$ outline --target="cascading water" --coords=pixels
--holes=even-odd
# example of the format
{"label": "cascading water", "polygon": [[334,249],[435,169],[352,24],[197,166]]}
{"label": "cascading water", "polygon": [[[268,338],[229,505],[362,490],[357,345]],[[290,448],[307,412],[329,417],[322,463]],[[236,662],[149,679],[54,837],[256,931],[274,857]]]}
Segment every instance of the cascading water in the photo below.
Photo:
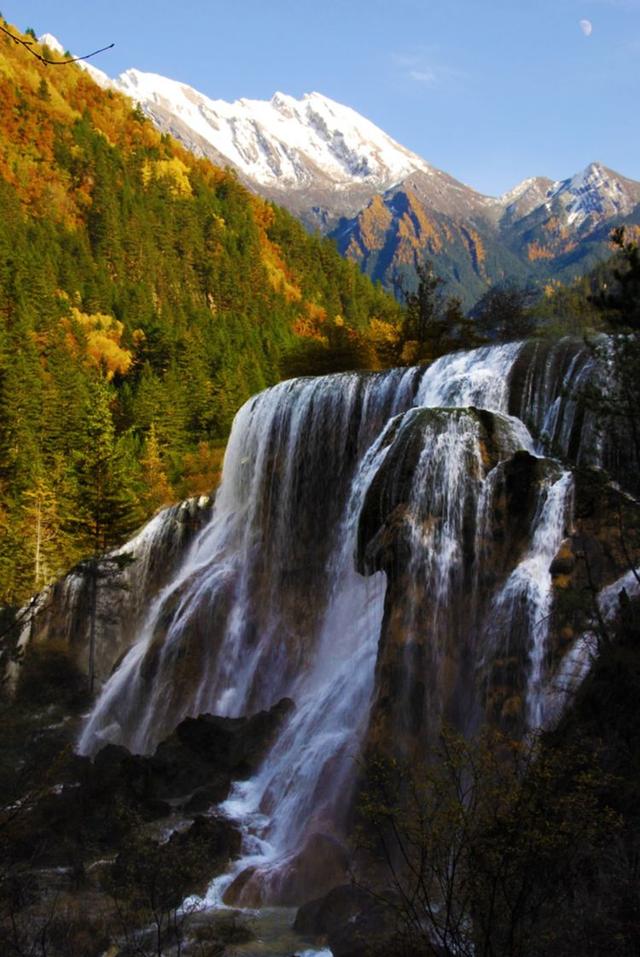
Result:
{"label": "cascading water", "polygon": [[329,597],[336,592],[334,553],[339,546],[342,514],[358,464],[390,417],[411,406],[419,372],[411,370],[364,378],[354,375],[315,380],[292,380],[251,399],[237,415],[225,459],[224,474],[211,522],[200,535],[175,580],[157,596],[138,641],[106,687],[81,737],[80,750],[88,754],[109,740],[124,743],[134,751],[147,752],[186,715],[208,711],[233,716],[267,707],[291,692],[315,658]]}
{"label": "cascading water", "polygon": [[496,681],[491,672],[508,656],[515,619],[524,664],[522,721],[537,723],[543,718],[546,627],[551,588],[549,564],[565,533],[571,476],[544,458],[514,409],[511,380],[524,348],[519,343],[445,356],[425,371],[413,369],[370,375],[349,374],[283,383],[249,401],[236,416],[212,519],[195,540],[173,581],[155,597],[137,641],[105,687],[83,732],[79,750],[91,754],[110,740],[147,753],[186,716],[206,712],[235,716],[267,708],[286,695],[297,705],[255,778],[238,786],[227,807],[247,822],[246,870],[236,900],[293,902],[305,846],[317,853],[317,835],[329,841],[343,837],[357,757],[368,735],[385,732],[384,693],[397,695],[392,727],[417,739],[446,716],[466,729],[479,721]]}
{"label": "cascading water", "polygon": [[563,472],[545,488],[537,507],[532,528],[531,546],[494,599],[491,608],[491,626],[492,642],[502,636],[504,645],[508,644],[508,636],[517,624],[528,636],[528,655],[530,664],[526,706],[526,723],[529,728],[538,728],[543,725],[546,696],[544,664],[548,626],[552,594],[551,564],[565,534],[565,518],[572,485],[570,473]]}
{"label": "cascading water", "polygon": [[[114,667],[138,636],[140,627],[148,615],[148,599],[165,583],[179,573],[185,551],[197,533],[211,518],[211,499],[205,495],[198,499],[190,499],[160,512],[125,546],[112,552],[98,567],[98,584],[94,622],[96,635],[95,676],[98,681],[106,681]],[[87,563],[81,563],[60,581],[46,588],[19,613],[24,623],[20,637],[20,648],[55,637],[57,641],[66,643],[71,656],[82,670],[87,668],[89,636],[93,611],[92,577]]]}

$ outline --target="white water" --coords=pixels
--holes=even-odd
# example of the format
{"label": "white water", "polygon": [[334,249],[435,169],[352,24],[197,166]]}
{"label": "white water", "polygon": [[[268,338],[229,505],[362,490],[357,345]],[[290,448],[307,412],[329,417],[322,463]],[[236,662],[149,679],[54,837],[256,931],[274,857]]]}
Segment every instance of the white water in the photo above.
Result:
{"label": "white water", "polygon": [[[361,502],[393,446],[394,418],[414,406],[442,409],[443,428],[425,429],[407,506],[413,544],[411,567],[431,596],[432,620],[426,623],[415,616],[409,628],[419,635],[425,628],[435,636],[432,650],[436,661],[462,580],[462,541],[471,501],[477,532],[486,521],[495,478],[483,465],[477,421],[472,415],[452,415],[447,409],[473,406],[502,414],[498,422],[506,455],[518,448],[533,449],[533,442],[522,422],[508,415],[509,375],[522,346],[513,344],[442,357],[423,374],[409,369],[371,377],[352,375],[282,383],[247,403],[237,415],[225,458],[224,473],[211,522],[197,537],[174,581],[154,599],[139,639],[104,689],[78,743],[82,753],[93,753],[107,741],[124,742],[132,751],[149,752],[185,715],[207,712],[237,716],[271,706],[286,694],[297,706],[254,779],[236,787],[225,809],[245,824],[245,857],[225,880],[216,882],[209,899],[217,900],[234,875],[250,865],[258,869],[253,879],[267,899],[279,893],[287,863],[312,833],[341,835],[361,742],[368,725],[385,593],[385,576],[381,573],[364,578],[355,571],[353,559]],[[550,582],[547,568],[563,534],[570,481],[565,473],[546,489],[533,525],[530,549],[494,601],[502,612],[517,598],[524,601],[531,652],[527,711],[530,722],[540,720]],[[399,430],[410,428],[415,411],[407,413]]]}
{"label": "white water", "polygon": [[[248,857],[234,868],[234,875],[248,866],[256,867],[256,876],[250,880],[249,892],[270,898],[280,894],[283,871],[286,877],[286,857],[302,847],[306,834],[340,832],[341,819],[348,809],[349,789],[366,724],[373,687],[373,675],[384,600],[385,582],[382,573],[365,579],[354,571],[353,556],[361,501],[371,479],[388,451],[379,439],[368,452],[357,475],[342,523],[335,554],[330,558],[332,587],[321,626],[316,655],[308,670],[302,670],[290,694],[298,705],[253,781],[238,784],[223,808],[230,816],[246,822]],[[229,886],[227,881],[214,889],[214,897]]]}
{"label": "white water", "polygon": [[[546,687],[541,724],[545,727],[551,727],[559,720],[578,689],[589,672],[598,653],[598,632],[595,628],[585,632],[576,639],[569,650],[564,656],[557,670]],[[599,614],[604,625],[613,625],[619,612],[620,595],[624,591],[631,600],[640,596],[640,568],[629,570],[618,580],[602,589],[597,599]]]}
{"label": "white water", "polygon": [[416,405],[428,407],[476,407],[504,413],[508,412],[509,392],[509,378],[512,367],[523,347],[522,343],[517,342],[494,346],[489,346],[468,352],[453,353],[439,358],[428,369],[423,378],[416,397]]}
{"label": "white water", "polygon": [[557,480],[548,486],[546,493],[539,502],[532,529],[531,546],[494,600],[491,616],[493,639],[502,638],[507,648],[509,644],[508,633],[518,623],[522,628],[523,618],[529,638],[529,657],[530,665],[526,704],[527,724],[529,728],[537,728],[543,725],[545,696],[545,657],[547,649],[548,623],[551,610],[552,586],[550,566],[566,533],[566,519],[572,488],[571,474],[564,471]]}

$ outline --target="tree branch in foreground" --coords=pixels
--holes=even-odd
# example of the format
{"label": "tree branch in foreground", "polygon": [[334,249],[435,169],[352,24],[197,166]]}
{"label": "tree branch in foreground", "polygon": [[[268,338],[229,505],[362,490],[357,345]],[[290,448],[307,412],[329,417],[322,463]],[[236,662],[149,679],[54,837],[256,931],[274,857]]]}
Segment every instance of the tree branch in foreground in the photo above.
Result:
{"label": "tree branch in foreground", "polygon": [[61,60],[56,60],[48,59],[33,48],[34,40],[27,40],[17,36],[0,24],[0,31],[9,37],[17,44],[22,46],[30,53],[41,62],[46,65],[64,65],[81,61],[87,60],[114,47],[115,43],[110,44],[93,52],[83,56],[69,58]]}

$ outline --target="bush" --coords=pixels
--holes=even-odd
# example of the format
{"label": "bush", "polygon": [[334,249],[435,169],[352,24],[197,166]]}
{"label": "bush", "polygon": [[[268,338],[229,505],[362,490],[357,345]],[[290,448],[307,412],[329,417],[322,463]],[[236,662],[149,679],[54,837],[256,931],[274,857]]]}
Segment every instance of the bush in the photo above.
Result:
{"label": "bush", "polygon": [[86,678],[71,658],[65,645],[60,642],[50,642],[46,644],[28,647],[21,665],[16,692],[16,703],[22,705],[33,705],[44,706],[57,705],[66,711],[78,711],[86,707],[89,700]]}

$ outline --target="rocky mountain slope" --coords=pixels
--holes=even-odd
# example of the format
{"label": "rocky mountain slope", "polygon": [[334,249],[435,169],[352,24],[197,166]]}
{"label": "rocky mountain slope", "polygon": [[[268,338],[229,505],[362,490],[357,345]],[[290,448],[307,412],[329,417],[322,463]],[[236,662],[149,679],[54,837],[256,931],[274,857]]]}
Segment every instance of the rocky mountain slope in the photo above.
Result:
{"label": "rocky mountain slope", "polygon": [[[155,74],[129,69],[113,80],[91,64],[83,65],[99,84],[125,93],[136,100],[162,131],[171,133],[195,153],[223,166],[229,165],[236,169],[243,181],[258,192],[289,208],[308,224],[325,230],[345,215],[355,215],[374,194],[384,192],[414,173],[437,177],[442,175],[421,158],[396,142],[380,129],[353,110],[317,93],[306,94],[299,100],[278,91],[269,101],[240,99],[233,103],[212,99],[183,83]],[[62,53],[62,45],[49,33],[39,38],[52,49]]]}
{"label": "rocky mountain slope", "polygon": [[[640,184],[596,162],[570,178],[558,182],[544,177],[529,178],[499,198],[483,195],[426,162],[355,111],[315,92],[298,99],[278,92],[268,101],[241,99],[233,103],[211,99],[184,83],[130,68],[114,80],[87,63],[86,68],[101,86],[110,86],[133,97],[161,131],[170,133],[197,154],[235,169],[246,186],[292,211],[306,226],[331,234],[342,253],[358,262],[363,270],[392,290],[415,285],[415,266],[426,258],[433,259],[437,270],[468,305],[491,285],[508,277],[526,281],[568,280],[585,272],[609,253],[607,240],[612,227],[623,222],[640,225]],[[46,34],[42,39],[55,49],[62,49],[56,38]]]}
{"label": "rocky mountain slope", "polygon": [[540,177],[526,180],[498,199],[483,197],[466,188],[453,187],[443,196],[426,189],[418,173],[384,194],[373,197],[355,218],[345,218],[332,233],[341,252],[359,262],[363,270],[389,287],[412,286],[416,263],[432,258],[438,271],[467,303],[480,296],[489,285],[507,278],[545,283],[552,279],[571,280],[611,253],[607,240],[613,226],[620,223],[640,224],[640,184],[598,163],[593,163],[572,178],[558,182]]}
{"label": "rocky mountain slope", "polygon": [[289,214],[246,189],[233,174],[198,158],[168,136],[162,136],[126,96],[99,86],[77,66],[47,67],[10,37],[18,32],[7,24],[0,45],[0,603],[17,604],[85,557],[121,542],[160,505],[211,490],[234,413],[248,396],[279,380],[290,353],[311,345],[327,352],[330,333],[347,343],[369,342],[370,329],[397,325],[401,312],[392,297],[377,289],[322,236],[309,233]]}

